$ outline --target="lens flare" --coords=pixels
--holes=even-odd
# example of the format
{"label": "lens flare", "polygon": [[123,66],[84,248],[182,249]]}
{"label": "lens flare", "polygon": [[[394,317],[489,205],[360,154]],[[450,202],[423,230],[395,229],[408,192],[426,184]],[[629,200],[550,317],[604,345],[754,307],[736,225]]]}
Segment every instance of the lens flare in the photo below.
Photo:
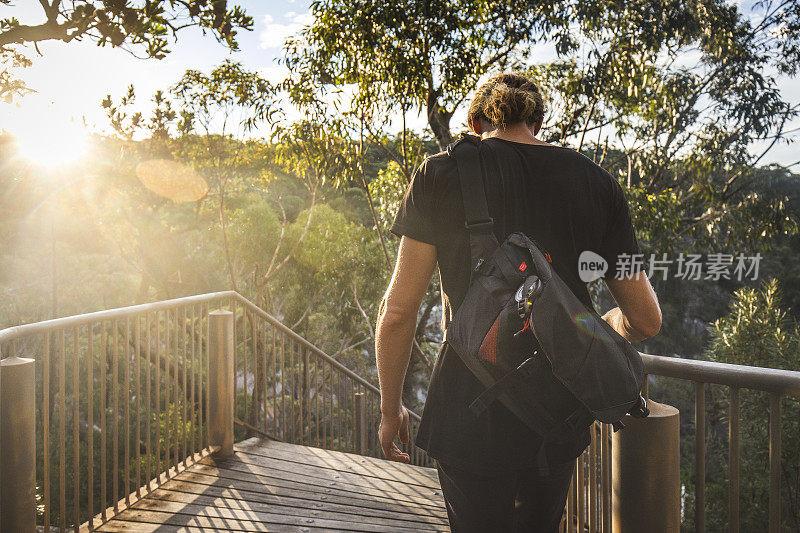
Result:
{"label": "lens flare", "polygon": [[573,320],[577,327],[592,337],[607,342],[614,342],[610,335],[603,328],[598,325],[597,321],[603,319],[590,312],[582,312],[573,316]]}
{"label": "lens flare", "polygon": [[209,189],[206,180],[192,168],[176,161],[163,159],[155,159],[142,162],[136,167],[136,174],[138,178],[146,188],[159,195],[177,202],[190,202],[199,200],[205,197]]}

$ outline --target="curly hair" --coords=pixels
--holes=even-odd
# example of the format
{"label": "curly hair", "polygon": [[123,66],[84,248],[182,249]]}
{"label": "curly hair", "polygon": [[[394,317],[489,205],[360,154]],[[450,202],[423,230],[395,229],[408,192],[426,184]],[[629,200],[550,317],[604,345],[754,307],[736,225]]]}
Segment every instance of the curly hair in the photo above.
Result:
{"label": "curly hair", "polygon": [[481,119],[491,123],[494,127],[504,129],[512,125],[524,122],[529,126],[543,121],[545,110],[543,98],[538,85],[525,76],[517,73],[502,73],[494,76],[478,88],[468,111],[468,124]]}

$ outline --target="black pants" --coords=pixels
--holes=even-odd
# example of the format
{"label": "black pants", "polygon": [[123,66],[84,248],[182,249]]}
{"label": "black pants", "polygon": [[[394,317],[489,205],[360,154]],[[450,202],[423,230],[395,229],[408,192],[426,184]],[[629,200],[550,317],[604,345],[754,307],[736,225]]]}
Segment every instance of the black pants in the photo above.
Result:
{"label": "black pants", "polygon": [[437,468],[452,532],[459,533],[501,533],[505,532],[548,533],[557,531],[566,502],[575,462],[551,466],[548,476],[540,475],[537,468],[523,469],[513,473],[491,477],[479,476],[452,466],[437,462]]}

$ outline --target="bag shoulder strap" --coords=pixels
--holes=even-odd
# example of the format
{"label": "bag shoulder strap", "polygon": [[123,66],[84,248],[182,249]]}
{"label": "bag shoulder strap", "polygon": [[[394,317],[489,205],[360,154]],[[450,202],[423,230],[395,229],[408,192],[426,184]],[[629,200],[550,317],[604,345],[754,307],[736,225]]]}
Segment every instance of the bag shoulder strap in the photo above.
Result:
{"label": "bag shoulder strap", "polygon": [[447,154],[454,158],[457,164],[460,185],[465,215],[465,226],[469,234],[471,261],[471,269],[477,269],[481,260],[499,246],[498,242],[493,232],[494,221],[489,214],[483,178],[483,168],[478,146],[481,139],[473,135],[463,134],[460,139],[448,146]]}

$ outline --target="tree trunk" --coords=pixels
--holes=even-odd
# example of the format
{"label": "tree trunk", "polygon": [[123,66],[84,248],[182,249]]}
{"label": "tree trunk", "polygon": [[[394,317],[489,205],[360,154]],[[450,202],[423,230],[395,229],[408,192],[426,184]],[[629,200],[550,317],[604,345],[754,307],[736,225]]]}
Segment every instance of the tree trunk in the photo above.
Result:
{"label": "tree trunk", "polygon": [[450,130],[450,121],[453,113],[446,110],[438,103],[438,95],[436,91],[430,90],[428,94],[427,103],[427,112],[429,125],[436,139],[440,150],[445,150],[448,145],[454,141]]}

